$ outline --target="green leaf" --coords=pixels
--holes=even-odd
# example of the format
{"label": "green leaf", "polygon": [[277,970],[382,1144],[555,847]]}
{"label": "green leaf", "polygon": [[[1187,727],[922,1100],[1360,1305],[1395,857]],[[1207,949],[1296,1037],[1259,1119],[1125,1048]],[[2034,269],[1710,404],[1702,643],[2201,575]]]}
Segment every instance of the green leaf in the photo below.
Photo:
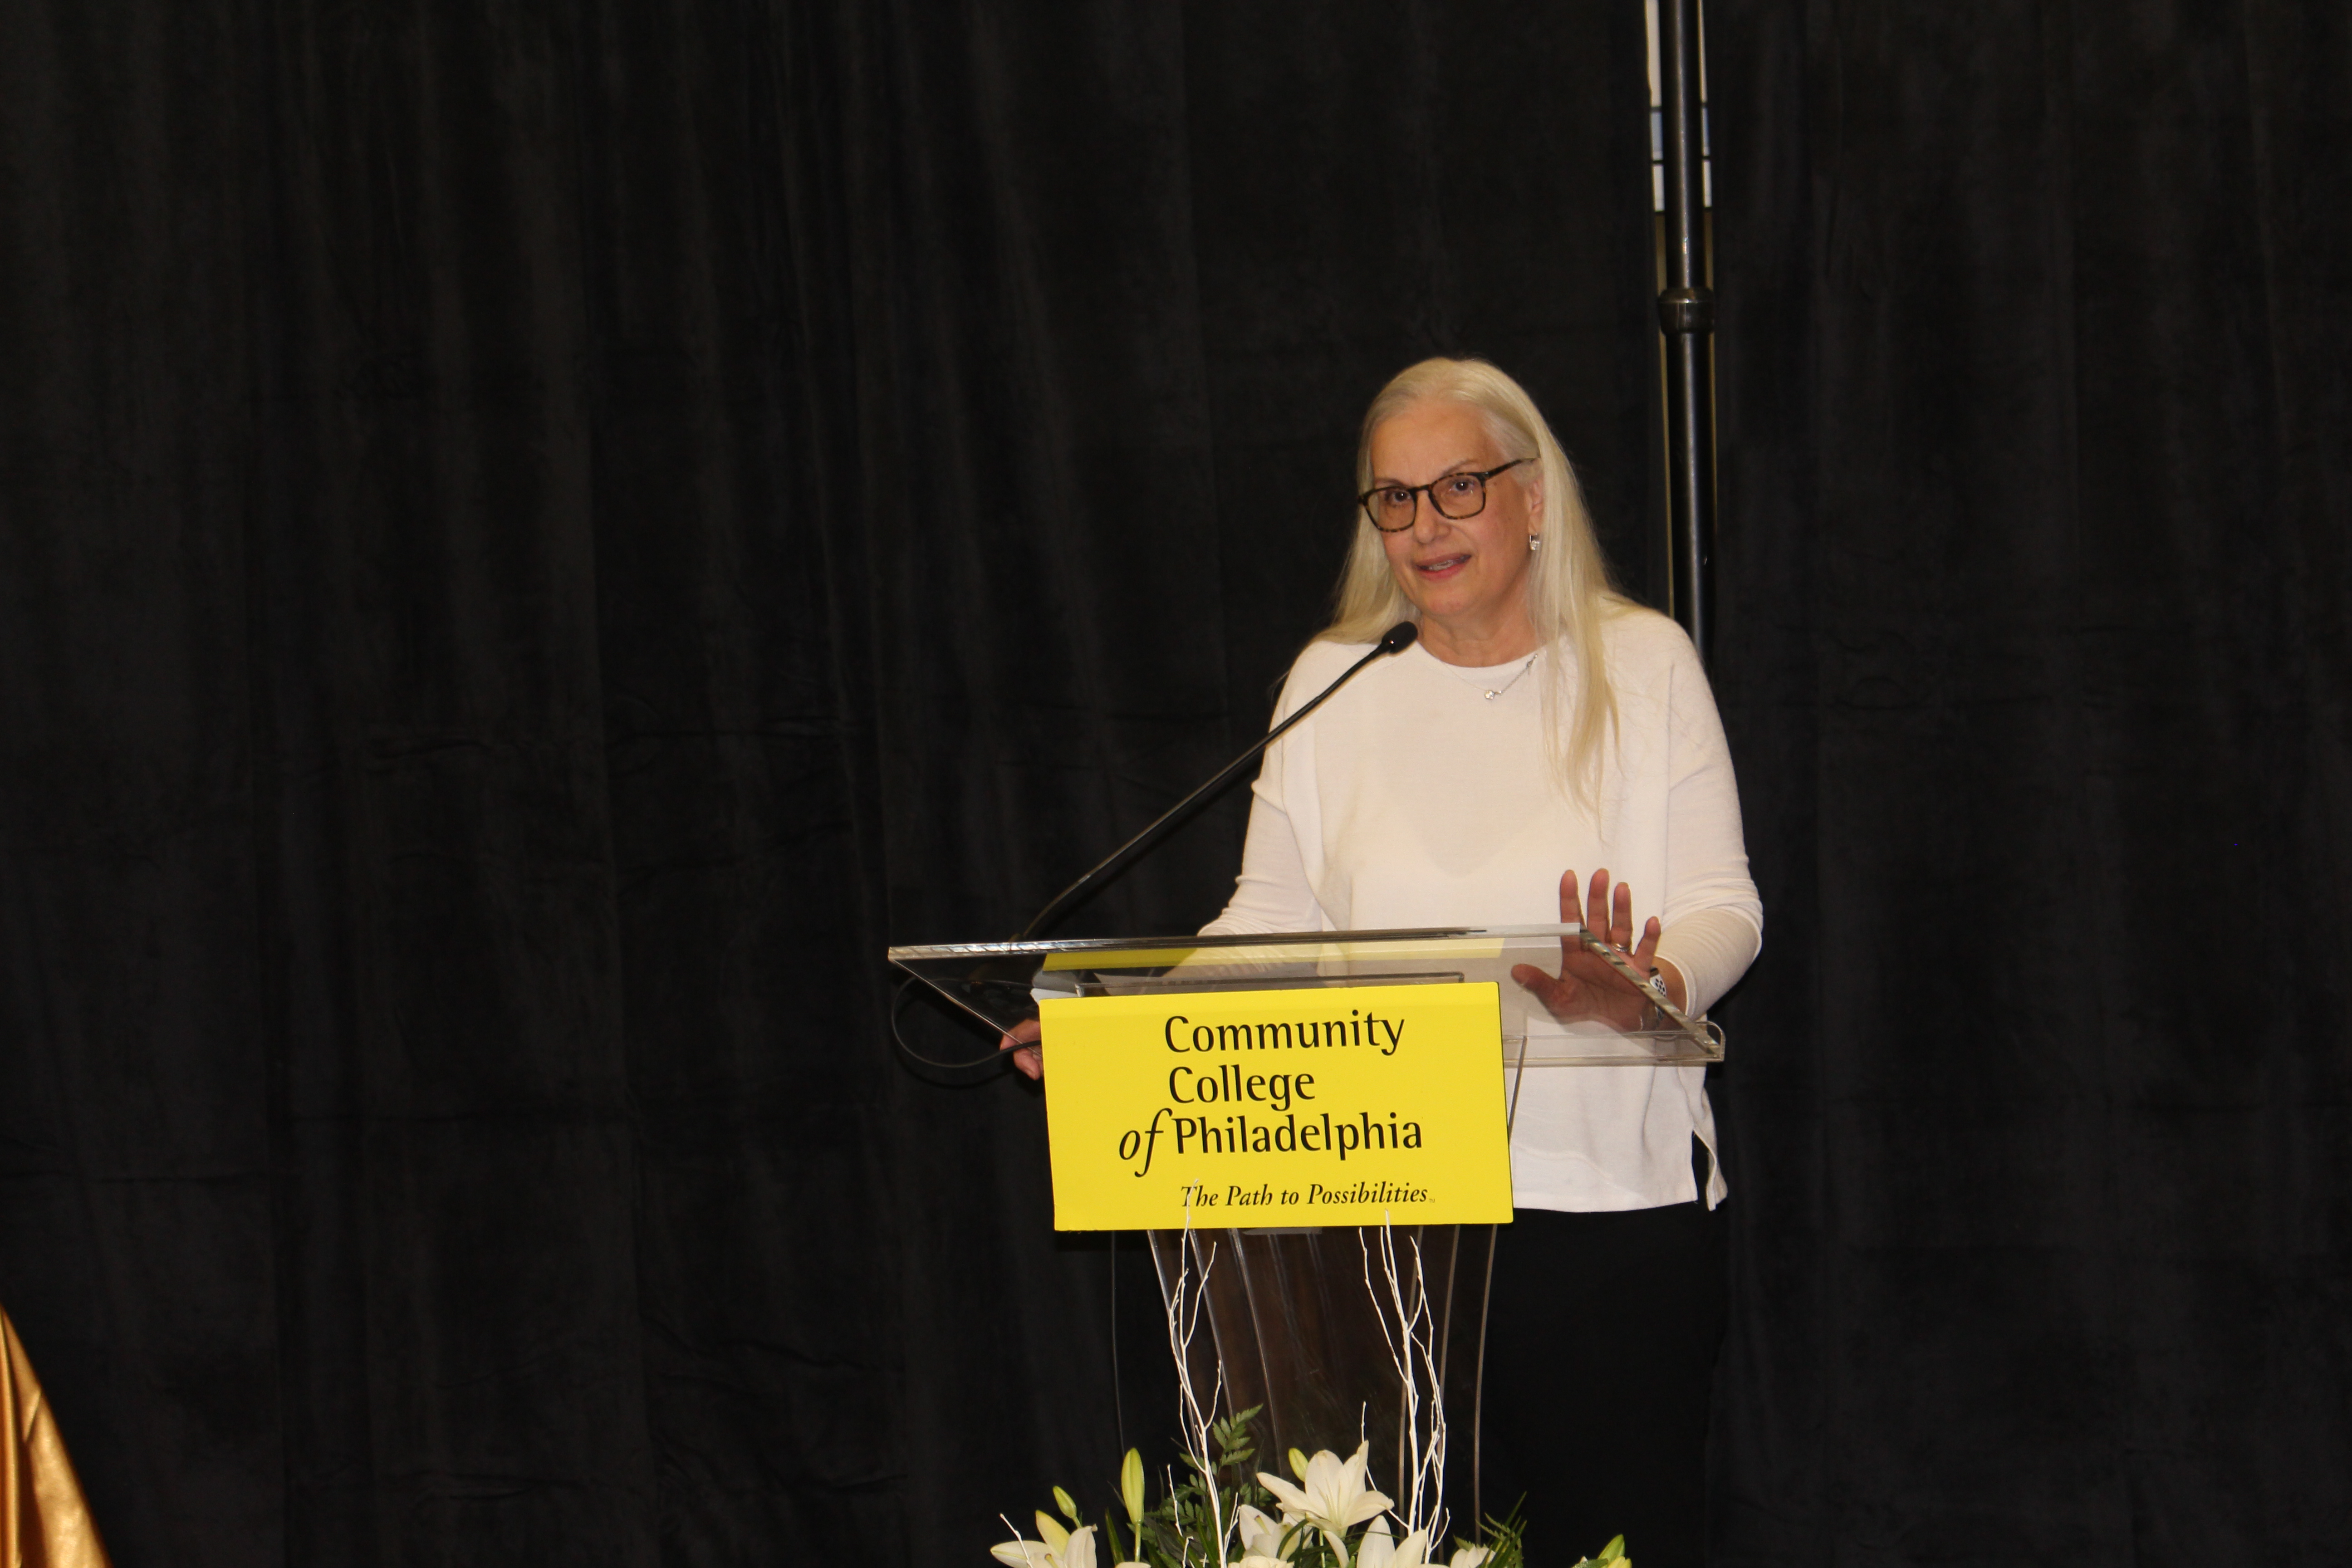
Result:
{"label": "green leaf", "polygon": [[1525,1499],[1523,1495],[1505,1515],[1498,1519],[1490,1515],[1486,1521],[1486,1537],[1479,1544],[1485,1544],[1493,1554],[1485,1568],[1525,1568],[1524,1541],[1527,1526],[1524,1515]]}

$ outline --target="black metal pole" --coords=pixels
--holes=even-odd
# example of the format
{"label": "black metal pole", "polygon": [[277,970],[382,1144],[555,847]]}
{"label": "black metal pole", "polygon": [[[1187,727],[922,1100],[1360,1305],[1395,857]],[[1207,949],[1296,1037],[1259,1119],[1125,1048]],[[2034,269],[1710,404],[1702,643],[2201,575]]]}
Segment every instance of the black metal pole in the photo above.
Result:
{"label": "black metal pole", "polygon": [[1716,302],[1706,280],[1701,82],[1696,0],[1658,0],[1663,114],[1666,287],[1658,299],[1659,320],[1666,337],[1665,370],[1668,411],[1669,517],[1673,613],[1706,659],[1712,628],[1712,563],[1714,534],[1711,337]]}

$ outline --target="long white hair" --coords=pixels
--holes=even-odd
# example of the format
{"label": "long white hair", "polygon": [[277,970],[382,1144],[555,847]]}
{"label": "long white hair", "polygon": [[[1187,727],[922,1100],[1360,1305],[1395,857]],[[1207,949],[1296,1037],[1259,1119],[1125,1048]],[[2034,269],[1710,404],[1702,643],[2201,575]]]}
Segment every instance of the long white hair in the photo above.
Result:
{"label": "long white hair", "polygon": [[[1542,478],[1542,544],[1526,576],[1528,617],[1550,657],[1541,662],[1544,729],[1558,781],[1567,793],[1597,811],[1601,756],[1618,719],[1601,631],[1607,619],[1635,608],[1612,584],[1572,467],[1531,398],[1513,378],[1485,360],[1431,358],[1400,372],[1376,395],[1363,417],[1356,467],[1358,493],[1370,489],[1372,435],[1384,421],[1423,401],[1454,402],[1477,409],[1504,458],[1533,458]],[[1338,586],[1336,617],[1317,640],[1370,642],[1401,619],[1420,617],[1393,575],[1379,532],[1358,505],[1355,532]]]}

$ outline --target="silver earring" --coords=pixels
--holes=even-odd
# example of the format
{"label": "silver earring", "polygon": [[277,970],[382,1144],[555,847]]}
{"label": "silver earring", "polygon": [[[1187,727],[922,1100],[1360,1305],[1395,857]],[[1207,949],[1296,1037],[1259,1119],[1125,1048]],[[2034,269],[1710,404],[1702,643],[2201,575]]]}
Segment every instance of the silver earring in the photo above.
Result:
{"label": "silver earring", "polygon": [[1541,545],[1541,534],[1534,534],[1528,536],[1528,548],[1531,552],[1538,551]]}

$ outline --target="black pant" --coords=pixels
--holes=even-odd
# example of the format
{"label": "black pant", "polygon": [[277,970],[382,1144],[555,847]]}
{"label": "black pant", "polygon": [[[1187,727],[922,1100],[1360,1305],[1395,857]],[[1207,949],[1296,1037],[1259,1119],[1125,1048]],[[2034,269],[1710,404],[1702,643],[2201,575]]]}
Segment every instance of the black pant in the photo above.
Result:
{"label": "black pant", "polygon": [[[1608,1214],[1517,1210],[1513,1225],[1498,1228],[1490,1295],[1475,1480],[1483,1512],[1499,1517],[1524,1496],[1530,1562],[1572,1563],[1622,1532],[1637,1568],[1699,1568],[1705,1560],[1705,1449],[1714,1365],[1726,1326],[1727,1291],[1722,1219],[1696,1203]],[[1468,1468],[1457,1434],[1454,1479]],[[1456,1531],[1467,1535],[1465,1510],[1457,1512]]]}

